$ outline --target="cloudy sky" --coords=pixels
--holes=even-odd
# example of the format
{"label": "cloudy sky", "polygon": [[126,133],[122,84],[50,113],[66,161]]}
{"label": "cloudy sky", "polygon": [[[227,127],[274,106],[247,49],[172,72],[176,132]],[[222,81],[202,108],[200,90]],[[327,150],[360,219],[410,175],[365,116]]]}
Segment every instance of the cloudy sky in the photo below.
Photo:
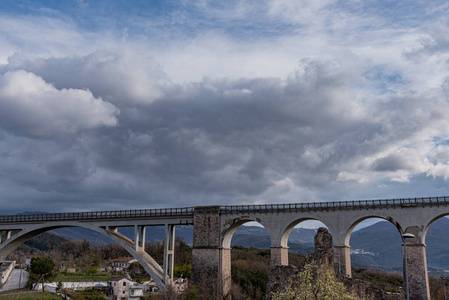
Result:
{"label": "cloudy sky", "polygon": [[333,0],[145,1],[69,0],[65,1],[3,0],[0,4],[0,202],[3,213],[30,211],[78,211],[191,206],[348,200],[449,195],[449,4],[445,1],[339,1]]}

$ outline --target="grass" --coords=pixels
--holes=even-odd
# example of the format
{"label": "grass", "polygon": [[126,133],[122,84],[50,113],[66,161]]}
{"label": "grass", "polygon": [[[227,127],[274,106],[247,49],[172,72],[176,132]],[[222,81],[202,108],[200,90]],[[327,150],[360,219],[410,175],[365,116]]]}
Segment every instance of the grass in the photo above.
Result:
{"label": "grass", "polygon": [[83,291],[76,291],[69,293],[70,299],[77,300],[91,299],[96,300],[102,300],[107,298],[108,297],[104,294],[100,292],[91,290],[87,290]]}
{"label": "grass", "polygon": [[388,273],[378,270],[368,269],[360,269],[354,268],[352,273],[354,278],[370,281],[372,284],[380,288],[385,291],[390,292],[399,292],[399,287],[403,286],[403,279],[402,274],[398,274]]}
{"label": "grass", "polygon": [[17,290],[0,293],[0,300],[59,300],[63,299],[63,298],[57,295],[46,292],[32,291],[21,289],[22,290]]}

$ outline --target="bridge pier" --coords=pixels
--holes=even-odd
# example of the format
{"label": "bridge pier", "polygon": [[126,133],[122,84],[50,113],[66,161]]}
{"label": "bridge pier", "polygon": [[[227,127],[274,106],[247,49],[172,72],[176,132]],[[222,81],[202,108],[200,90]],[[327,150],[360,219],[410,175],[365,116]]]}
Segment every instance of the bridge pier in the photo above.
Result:
{"label": "bridge pier", "polygon": [[[12,232],[11,230],[8,230],[4,231],[3,231],[1,235],[0,236],[0,242],[3,242],[9,240],[11,237]],[[1,241],[2,235],[3,237],[3,232],[4,232],[4,237],[3,241]]]}
{"label": "bridge pier", "polygon": [[191,278],[192,282],[200,287],[205,292],[209,293],[212,299],[228,299],[231,286],[231,249],[221,247],[220,210],[220,206],[209,206],[205,207],[196,207],[194,214],[193,246],[192,257],[192,269]]}
{"label": "bridge pier", "polygon": [[426,257],[425,244],[409,244],[408,241],[406,246],[407,254],[407,266],[408,276],[409,290],[410,300],[421,300],[423,299],[430,300],[430,293],[429,282],[428,278]]}
{"label": "bridge pier", "polygon": [[288,247],[284,247],[280,246],[278,247],[271,247],[271,254],[270,267],[272,268],[276,266],[288,266]]}
{"label": "bridge pier", "polygon": [[345,245],[341,246],[337,245],[334,245],[334,267],[337,274],[339,274],[344,277],[352,277],[351,268],[350,247]]}
{"label": "bridge pier", "polygon": [[231,248],[223,248],[221,249],[220,250],[220,260],[219,273],[220,277],[219,279],[220,285],[220,289],[219,294],[223,295],[222,299],[231,299],[230,293],[231,289],[232,280],[231,277]]}
{"label": "bridge pier", "polygon": [[173,282],[174,259],[175,234],[175,225],[170,225],[166,224],[165,227],[164,250],[163,270],[164,272],[163,279],[166,284]]}
{"label": "bridge pier", "polygon": [[135,225],[134,234],[134,249],[137,251],[145,251],[145,242],[146,226]]}

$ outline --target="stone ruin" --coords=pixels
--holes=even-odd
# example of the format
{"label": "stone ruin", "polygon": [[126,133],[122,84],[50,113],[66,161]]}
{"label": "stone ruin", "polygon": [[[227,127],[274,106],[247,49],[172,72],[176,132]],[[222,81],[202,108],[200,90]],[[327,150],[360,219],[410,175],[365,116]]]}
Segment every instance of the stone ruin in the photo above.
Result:
{"label": "stone ruin", "polygon": [[[322,274],[329,269],[334,269],[334,261],[332,236],[325,227],[320,227],[317,232],[314,239],[315,251],[306,259],[305,263],[312,261],[315,261],[317,265],[317,269],[315,271],[316,275]],[[339,277],[339,280],[343,282],[349,291],[362,299],[369,300],[401,300],[406,298],[398,293],[386,292],[367,281],[356,279]],[[291,279],[294,285],[298,285],[297,276],[302,268],[304,266],[296,266],[291,265],[287,266],[277,266],[271,269],[269,280],[267,287],[267,299],[271,299],[271,293],[279,291],[286,286],[289,280]]]}

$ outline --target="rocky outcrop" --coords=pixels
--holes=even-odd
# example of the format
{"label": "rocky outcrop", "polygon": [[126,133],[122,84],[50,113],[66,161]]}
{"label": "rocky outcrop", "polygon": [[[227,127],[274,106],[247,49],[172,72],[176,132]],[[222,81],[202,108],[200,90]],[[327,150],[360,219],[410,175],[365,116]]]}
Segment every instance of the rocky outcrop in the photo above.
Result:
{"label": "rocky outcrop", "polygon": [[293,280],[294,285],[299,271],[297,267],[290,265],[288,266],[277,266],[271,269],[270,272],[269,281],[267,287],[266,299],[271,299],[271,294],[280,291],[289,284],[289,280]]}
{"label": "rocky outcrop", "polygon": [[397,293],[386,292],[370,283],[370,282],[358,279],[348,278],[339,278],[344,283],[348,290],[350,292],[365,300],[401,300],[405,299],[404,295]]}
{"label": "rocky outcrop", "polygon": [[322,227],[318,229],[316,234],[314,238],[315,250],[310,256],[309,261],[315,261],[318,267],[316,271],[318,275],[324,274],[328,269],[334,269],[333,262],[333,243],[332,236],[326,228]]}
{"label": "rocky outcrop", "polygon": [[[307,262],[315,261],[317,265],[316,274],[318,276],[325,273],[328,269],[334,269],[333,256],[333,245],[332,236],[326,228],[319,228],[314,240],[315,244],[315,250],[306,261]],[[350,292],[364,300],[399,300],[406,299],[398,293],[392,293],[386,292],[367,281],[349,278],[338,278],[343,282]],[[303,266],[276,266],[271,269],[267,289],[267,299],[271,299],[271,293],[282,290],[289,282],[290,279],[294,287],[298,285],[298,275]]]}

